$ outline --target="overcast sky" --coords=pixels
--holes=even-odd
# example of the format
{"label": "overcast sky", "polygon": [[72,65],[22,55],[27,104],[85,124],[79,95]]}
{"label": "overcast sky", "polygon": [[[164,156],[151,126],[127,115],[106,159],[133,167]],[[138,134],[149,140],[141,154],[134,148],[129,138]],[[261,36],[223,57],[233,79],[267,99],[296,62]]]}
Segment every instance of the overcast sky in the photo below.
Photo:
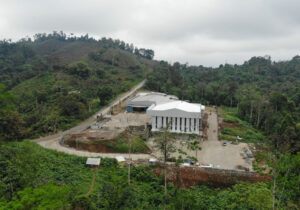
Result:
{"label": "overcast sky", "polygon": [[187,62],[194,65],[216,66],[226,63],[241,63],[253,56],[259,56],[270,55],[275,61],[291,59],[294,55],[299,54],[300,46],[300,0],[294,0],[157,0],[32,0],[0,0],[0,39],[9,38],[17,40],[28,35],[31,36],[36,33],[57,31],[62,30],[67,33],[88,34],[97,38],[104,37],[117,38],[133,44],[139,47],[152,48],[155,52],[155,59],[162,59],[171,62],[179,61],[183,63]]}

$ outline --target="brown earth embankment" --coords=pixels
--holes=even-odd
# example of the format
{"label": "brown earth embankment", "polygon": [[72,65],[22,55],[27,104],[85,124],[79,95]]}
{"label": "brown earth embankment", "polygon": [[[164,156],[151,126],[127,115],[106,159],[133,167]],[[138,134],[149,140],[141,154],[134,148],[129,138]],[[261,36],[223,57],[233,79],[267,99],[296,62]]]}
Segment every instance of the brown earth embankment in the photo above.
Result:
{"label": "brown earth embankment", "polygon": [[[260,175],[254,172],[250,172],[233,170],[218,169],[206,168],[206,169],[198,167],[181,167],[179,168],[175,166],[168,166],[167,177],[167,181],[174,183],[175,186],[186,188],[193,186],[199,185],[203,185],[203,184],[212,186],[217,187],[226,187],[231,186],[240,182],[249,182],[253,183],[258,182],[267,182],[271,180],[270,176],[264,175]],[[164,171],[162,167],[159,167],[153,170],[156,175],[161,175]]]}

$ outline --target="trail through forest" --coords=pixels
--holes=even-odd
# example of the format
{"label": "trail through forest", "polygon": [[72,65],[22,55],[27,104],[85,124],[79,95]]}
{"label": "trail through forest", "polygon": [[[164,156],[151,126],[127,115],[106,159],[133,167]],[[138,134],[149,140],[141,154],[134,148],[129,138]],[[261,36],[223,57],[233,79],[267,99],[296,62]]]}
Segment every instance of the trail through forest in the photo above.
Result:
{"label": "trail through forest", "polygon": [[92,191],[94,187],[95,183],[96,176],[98,169],[96,168],[93,169],[94,171],[91,184],[89,191],[85,194],[88,195],[92,192]]}

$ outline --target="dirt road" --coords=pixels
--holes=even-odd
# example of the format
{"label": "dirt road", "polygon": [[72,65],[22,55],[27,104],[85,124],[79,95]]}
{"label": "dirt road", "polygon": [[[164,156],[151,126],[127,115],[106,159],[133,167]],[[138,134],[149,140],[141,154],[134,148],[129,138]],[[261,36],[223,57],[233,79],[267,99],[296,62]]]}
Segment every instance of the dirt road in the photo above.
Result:
{"label": "dirt road", "polygon": [[[44,137],[39,138],[32,141],[37,143],[42,146],[46,148],[51,149],[69,154],[80,156],[93,157],[99,157],[97,156],[103,157],[116,158],[114,157],[122,155],[121,156],[127,157],[129,156],[125,154],[111,153],[97,153],[82,151],[78,151],[72,148],[66,147],[61,145],[59,142],[62,136],[66,134],[74,133],[78,133],[85,129],[90,125],[96,120],[96,116],[100,114],[104,115],[108,113],[110,111],[111,107],[118,104],[119,102],[124,100],[129,97],[133,94],[144,85],[146,80],[143,80],[143,81],[134,87],[129,91],[120,96],[110,104],[103,108],[99,111],[89,118],[83,121],[76,126],[68,130]],[[150,158],[152,156],[145,154],[131,154],[131,157],[133,160]]]}
{"label": "dirt road", "polygon": [[200,163],[212,164],[216,167],[224,169],[235,169],[238,165],[246,167],[252,170],[252,165],[248,163],[244,160],[240,154],[240,151],[244,148],[248,148],[248,145],[246,143],[242,143],[235,145],[229,143],[225,146],[223,146],[221,141],[218,140],[218,125],[217,116],[216,112],[212,112],[208,116],[208,122],[209,126],[208,133],[208,140],[203,142],[201,145],[202,149],[198,154],[198,159]]}

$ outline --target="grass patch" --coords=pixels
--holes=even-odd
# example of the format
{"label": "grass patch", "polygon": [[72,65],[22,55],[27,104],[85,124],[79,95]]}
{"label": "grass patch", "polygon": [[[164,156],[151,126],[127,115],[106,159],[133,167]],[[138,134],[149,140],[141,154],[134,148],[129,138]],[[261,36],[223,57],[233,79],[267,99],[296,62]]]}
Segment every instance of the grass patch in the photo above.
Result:
{"label": "grass patch", "polygon": [[220,112],[223,115],[224,119],[224,126],[226,126],[222,129],[220,137],[222,140],[235,141],[237,136],[238,136],[242,138],[241,142],[251,143],[255,143],[262,142],[264,141],[266,137],[259,131],[251,126],[248,122],[242,120],[237,117],[237,108],[223,107],[221,107]]}

